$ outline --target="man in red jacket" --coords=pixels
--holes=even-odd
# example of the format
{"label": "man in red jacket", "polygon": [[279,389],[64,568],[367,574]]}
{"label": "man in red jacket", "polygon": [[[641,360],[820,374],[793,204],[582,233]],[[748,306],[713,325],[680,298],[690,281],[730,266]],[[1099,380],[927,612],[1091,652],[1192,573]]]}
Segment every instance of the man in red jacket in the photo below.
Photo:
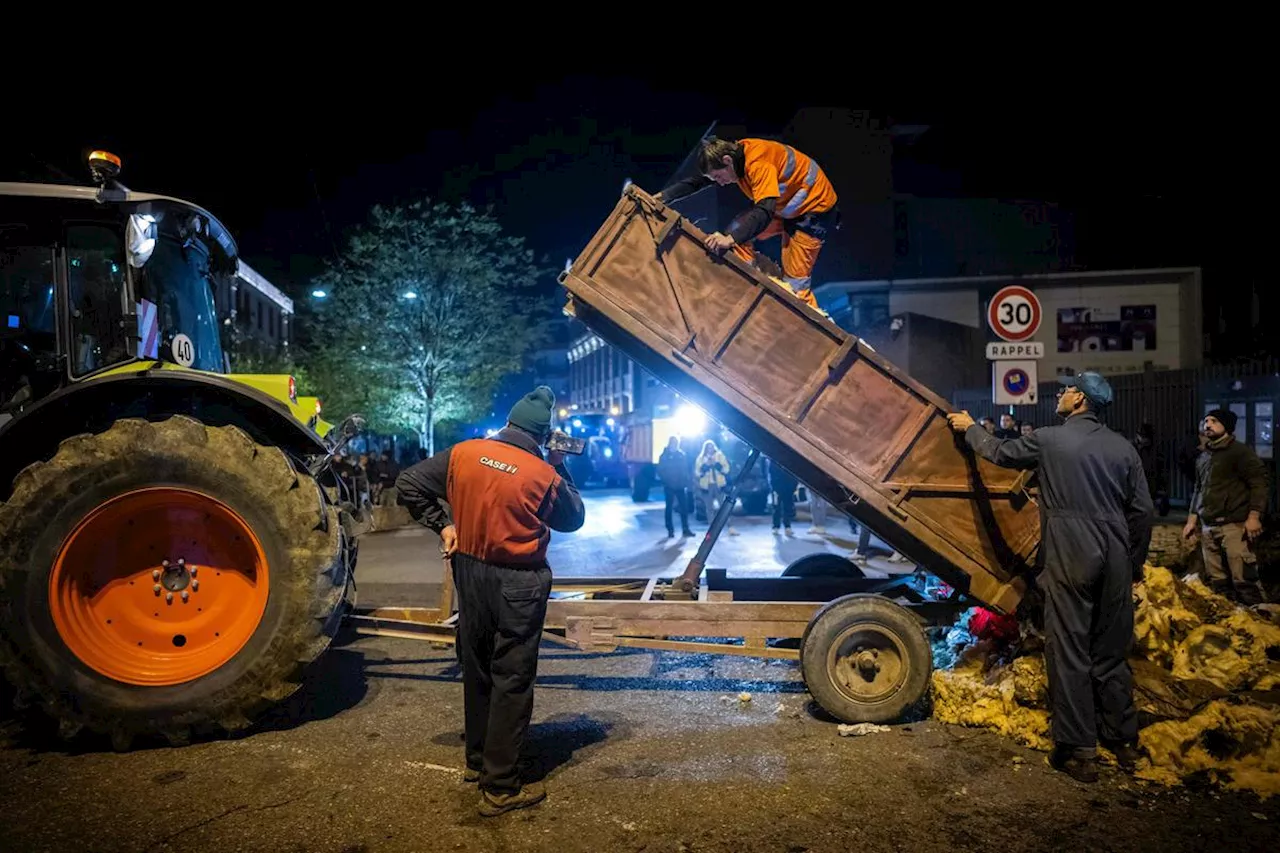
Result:
{"label": "man in red jacket", "polygon": [[[481,793],[478,811],[486,817],[535,804],[546,796],[541,783],[523,784],[518,764],[532,712],[538,653],[552,579],[546,556],[551,530],[573,532],[584,524],[584,505],[559,452],[550,452],[544,461],[541,447],[548,437],[555,398],[550,388],[541,386],[515,403],[505,428],[490,439],[464,441],[405,470],[396,481],[399,499],[416,519],[440,534],[443,554],[451,558],[459,601],[458,640],[463,667],[467,781],[478,781]],[[441,502],[446,500],[452,511],[452,521]]]}

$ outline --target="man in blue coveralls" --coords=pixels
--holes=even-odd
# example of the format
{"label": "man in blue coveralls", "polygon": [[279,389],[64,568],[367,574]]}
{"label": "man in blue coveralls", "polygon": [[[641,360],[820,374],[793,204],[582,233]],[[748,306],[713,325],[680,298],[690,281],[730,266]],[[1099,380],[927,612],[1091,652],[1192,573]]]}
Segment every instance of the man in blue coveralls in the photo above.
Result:
{"label": "man in blue coveralls", "polygon": [[1098,779],[1097,742],[1113,751],[1122,769],[1131,772],[1138,757],[1132,673],[1126,657],[1132,641],[1134,616],[1131,585],[1141,580],[1151,535],[1153,508],[1142,463],[1131,441],[1100,424],[1097,413],[1112,401],[1112,388],[1100,374],[1088,372],[1061,378],[1056,413],[1066,420],[1060,425],[1041,428],[1017,438],[1002,440],[976,425],[967,412],[947,415],[951,426],[978,455],[1003,468],[1038,469],[1042,539],[1039,552],[1040,571],[1035,581],[1045,593],[1046,662],[1049,684],[1052,736],[1056,745],[1049,762],[1083,783]]}

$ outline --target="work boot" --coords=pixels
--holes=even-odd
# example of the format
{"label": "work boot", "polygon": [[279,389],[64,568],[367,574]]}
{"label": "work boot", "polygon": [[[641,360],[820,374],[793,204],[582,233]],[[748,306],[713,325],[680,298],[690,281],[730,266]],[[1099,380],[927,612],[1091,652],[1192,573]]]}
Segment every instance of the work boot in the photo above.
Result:
{"label": "work boot", "polygon": [[540,781],[523,785],[519,792],[512,794],[501,793],[497,794],[482,790],[478,807],[478,811],[481,816],[491,817],[513,810],[532,806],[543,800],[546,795],[545,786]]}
{"label": "work boot", "polygon": [[480,777],[480,771],[468,767],[464,770],[463,781],[469,784],[478,782]]}
{"label": "work boot", "polygon": [[1135,772],[1137,761],[1144,756],[1140,749],[1134,744],[1122,743],[1107,743],[1103,744],[1114,756],[1119,767],[1123,772],[1131,774]]}
{"label": "work boot", "polygon": [[1099,775],[1096,754],[1091,750],[1083,750],[1067,746],[1055,746],[1048,760],[1052,768],[1066,773],[1082,783],[1092,783],[1097,781]]}
{"label": "work boot", "polygon": [[687,528],[682,531],[682,537],[692,537],[696,536],[695,532]]}

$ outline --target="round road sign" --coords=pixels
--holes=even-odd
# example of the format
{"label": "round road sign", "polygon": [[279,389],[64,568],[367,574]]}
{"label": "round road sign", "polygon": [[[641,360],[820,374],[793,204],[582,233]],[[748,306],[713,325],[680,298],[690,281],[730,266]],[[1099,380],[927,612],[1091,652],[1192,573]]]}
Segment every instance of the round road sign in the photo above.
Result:
{"label": "round road sign", "polygon": [[1030,378],[1025,370],[1018,368],[1012,368],[1005,371],[1002,380],[1003,386],[1006,392],[1014,396],[1022,396],[1029,390],[1030,384]]}
{"label": "round road sign", "polygon": [[1042,313],[1040,302],[1033,292],[1023,286],[1011,285],[1003,288],[995,294],[988,307],[988,322],[991,329],[1002,339],[1012,342],[1024,341],[1032,337],[1037,331],[1041,323]]}

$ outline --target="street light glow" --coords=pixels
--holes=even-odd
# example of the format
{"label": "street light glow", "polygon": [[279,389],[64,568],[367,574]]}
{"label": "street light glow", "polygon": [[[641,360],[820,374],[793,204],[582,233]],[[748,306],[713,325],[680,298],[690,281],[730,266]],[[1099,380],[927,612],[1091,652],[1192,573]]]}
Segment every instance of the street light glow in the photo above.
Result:
{"label": "street light glow", "polygon": [[413,291],[407,291],[404,295],[405,298],[410,299],[417,299],[417,293]]}
{"label": "street light glow", "polygon": [[327,292],[322,289],[314,289],[311,295],[315,298],[322,299],[327,296]]}
{"label": "street light glow", "polygon": [[675,416],[675,425],[679,434],[687,436],[700,434],[706,428],[706,418],[703,412],[693,405],[685,404],[678,409]]}

